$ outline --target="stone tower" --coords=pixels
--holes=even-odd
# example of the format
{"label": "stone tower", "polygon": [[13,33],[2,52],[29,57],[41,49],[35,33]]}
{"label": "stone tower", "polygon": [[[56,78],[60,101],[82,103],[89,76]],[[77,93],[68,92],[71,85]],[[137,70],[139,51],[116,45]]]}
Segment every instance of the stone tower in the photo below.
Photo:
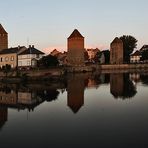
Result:
{"label": "stone tower", "polygon": [[110,51],[110,64],[123,64],[123,44],[122,40],[117,37],[116,37],[111,44]]}
{"label": "stone tower", "polygon": [[70,36],[69,35],[68,42],[68,58],[67,56],[68,61],[68,65],[71,66],[83,66],[85,65],[84,58],[84,50],[85,52],[84,45],[84,38],[76,28]]}
{"label": "stone tower", "polygon": [[8,47],[8,34],[5,30],[1,24],[0,25],[0,50],[5,49],[9,48]]}

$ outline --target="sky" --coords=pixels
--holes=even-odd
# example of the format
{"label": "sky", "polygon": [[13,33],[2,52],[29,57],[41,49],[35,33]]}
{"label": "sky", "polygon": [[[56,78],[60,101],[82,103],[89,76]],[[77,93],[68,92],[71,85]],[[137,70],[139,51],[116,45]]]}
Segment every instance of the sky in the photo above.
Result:
{"label": "sky", "polygon": [[137,49],[141,48],[141,46],[148,43],[148,16],[147,18],[148,10],[148,0],[83,0],[0,0],[0,22],[9,34],[9,47],[14,47],[20,45],[28,46],[29,45],[35,45],[35,47],[43,51],[47,52],[51,52],[55,48],[61,51],[67,51],[67,39],[73,31],[74,29],[78,29],[85,38],[85,48],[98,48],[102,50],[109,49],[111,43],[115,37],[119,37],[123,35],[132,35],[138,40],[138,44]]}

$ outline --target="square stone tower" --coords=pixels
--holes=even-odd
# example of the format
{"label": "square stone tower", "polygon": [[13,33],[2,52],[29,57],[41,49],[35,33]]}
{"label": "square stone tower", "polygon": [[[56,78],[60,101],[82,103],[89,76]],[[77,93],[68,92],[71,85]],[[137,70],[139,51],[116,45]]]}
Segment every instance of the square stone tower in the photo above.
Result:
{"label": "square stone tower", "polygon": [[123,64],[123,44],[122,40],[117,37],[116,37],[111,44],[110,51],[110,64]]}
{"label": "square stone tower", "polygon": [[8,47],[8,34],[5,30],[1,24],[0,25],[0,51],[3,49],[7,49]]}
{"label": "square stone tower", "polygon": [[83,66],[85,65],[84,54],[85,49],[84,48],[84,38],[76,28],[69,37],[68,40],[68,57],[67,55],[68,65],[71,66]]}

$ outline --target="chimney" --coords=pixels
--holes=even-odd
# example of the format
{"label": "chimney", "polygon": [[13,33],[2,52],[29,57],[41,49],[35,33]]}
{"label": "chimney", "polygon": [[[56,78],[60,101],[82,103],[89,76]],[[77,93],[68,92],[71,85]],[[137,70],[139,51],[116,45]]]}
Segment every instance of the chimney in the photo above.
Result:
{"label": "chimney", "polygon": [[31,48],[31,45],[29,45],[29,48]]}
{"label": "chimney", "polygon": [[32,48],[34,48],[34,45],[32,45]]}
{"label": "chimney", "polygon": [[20,49],[20,45],[18,45],[18,49]]}

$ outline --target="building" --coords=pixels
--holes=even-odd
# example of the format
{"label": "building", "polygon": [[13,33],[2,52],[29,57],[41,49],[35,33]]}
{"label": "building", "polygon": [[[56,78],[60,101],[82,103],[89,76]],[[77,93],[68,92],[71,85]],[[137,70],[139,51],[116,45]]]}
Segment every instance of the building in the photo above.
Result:
{"label": "building", "polygon": [[142,52],[146,50],[148,50],[148,45],[143,45],[141,49],[140,48],[140,52]]}
{"label": "building", "polygon": [[67,65],[67,52],[63,52],[63,53],[59,51],[56,49],[55,49],[49,54],[53,56],[54,56],[58,59],[59,63],[59,65]]}
{"label": "building", "polygon": [[122,40],[117,37],[113,40],[113,41],[110,46],[110,64],[123,64],[123,44]]}
{"label": "building", "polygon": [[18,59],[17,55],[21,52],[27,49],[26,48],[25,46],[19,46],[17,47],[4,49],[0,51],[0,66],[1,68],[7,64],[7,65],[11,65],[11,68],[16,68],[17,67],[17,63]]}
{"label": "building", "polygon": [[0,51],[3,49],[7,49],[8,47],[8,34],[5,30],[1,24],[0,25]]}
{"label": "building", "polygon": [[67,55],[68,65],[71,66],[83,66],[85,65],[84,54],[85,51],[84,46],[84,38],[76,28],[68,38],[68,57]]}
{"label": "building", "polygon": [[141,52],[137,50],[137,51],[130,55],[130,63],[140,63],[141,57],[142,57]]}
{"label": "building", "polygon": [[50,54],[50,55],[55,56],[56,56],[60,53],[62,53],[56,49],[54,49]]}
{"label": "building", "polygon": [[90,48],[91,49],[87,49],[87,51],[89,58],[90,61],[94,60],[95,57],[98,52],[100,52],[100,51],[97,47],[96,49]]}
{"label": "building", "polygon": [[35,48],[33,44],[32,46],[30,45],[29,44],[29,48],[18,54],[18,66],[19,68],[26,67],[32,67],[36,66],[37,63],[35,62],[38,60],[42,58],[42,57],[46,54],[42,52]]}

